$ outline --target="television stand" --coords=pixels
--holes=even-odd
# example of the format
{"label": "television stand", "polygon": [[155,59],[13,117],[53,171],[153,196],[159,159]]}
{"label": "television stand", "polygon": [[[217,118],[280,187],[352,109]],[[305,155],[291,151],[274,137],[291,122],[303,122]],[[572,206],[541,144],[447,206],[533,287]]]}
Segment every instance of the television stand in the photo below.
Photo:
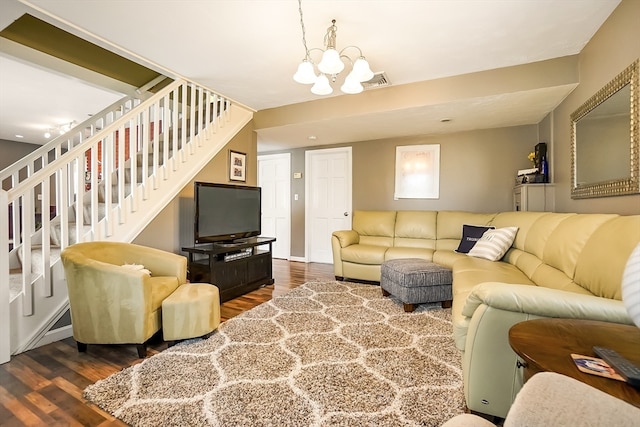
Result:
{"label": "television stand", "polygon": [[241,239],[231,244],[227,243],[220,244],[212,243],[190,247],[183,247],[181,251],[188,252],[188,278],[190,282],[210,283],[218,287],[220,292],[220,301],[224,302],[263,286],[273,284],[274,282],[272,271],[272,244],[277,239],[266,237],[253,237],[255,238]]}

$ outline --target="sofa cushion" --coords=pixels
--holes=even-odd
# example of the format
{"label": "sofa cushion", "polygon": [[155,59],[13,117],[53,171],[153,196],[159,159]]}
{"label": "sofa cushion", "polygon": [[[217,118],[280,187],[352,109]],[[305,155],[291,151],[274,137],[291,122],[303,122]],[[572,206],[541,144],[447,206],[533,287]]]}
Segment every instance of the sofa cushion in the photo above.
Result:
{"label": "sofa cushion", "polygon": [[429,261],[432,261],[434,252],[436,252],[432,249],[421,248],[403,247],[392,247],[387,249],[385,253],[385,261],[389,260],[405,258],[417,258]]}
{"label": "sofa cushion", "polygon": [[518,230],[518,227],[505,227],[497,229],[491,229],[487,230],[471,249],[467,255],[487,259],[491,261],[496,261],[500,260],[511,246]]}
{"label": "sofa cushion", "polygon": [[445,267],[452,268],[454,263],[458,260],[462,258],[466,258],[468,256],[465,254],[457,253],[453,251],[445,250],[436,250],[433,255],[432,261]]}
{"label": "sofa cushion", "polygon": [[484,234],[487,231],[494,228],[493,226],[473,225],[467,224],[462,225],[462,237],[460,243],[458,247],[455,251],[459,253],[467,253],[471,250]]}
{"label": "sofa cushion", "polygon": [[359,244],[357,245],[352,245],[345,248],[342,248],[341,253],[343,261],[361,264],[381,265],[384,261],[385,257],[385,252],[387,251],[387,247],[374,245]]}
{"label": "sofa cushion", "polygon": [[453,289],[454,295],[460,292],[465,292],[470,290],[479,283],[492,281],[517,284],[535,284],[532,280],[527,277],[523,272],[516,267],[508,263],[500,262],[493,262],[485,259],[465,256],[454,263],[453,274]]}
{"label": "sofa cushion", "polygon": [[396,211],[365,211],[357,210],[353,212],[352,229],[357,232],[360,236],[379,236],[393,238],[396,218]]}
{"label": "sofa cushion", "polygon": [[[640,214],[631,216],[621,216],[604,223],[592,234],[579,255],[576,265],[574,280],[595,295],[602,297],[621,300],[621,285],[624,268],[631,253],[640,240]],[[605,264],[607,268],[601,268]]]}
{"label": "sofa cushion", "polygon": [[619,216],[612,214],[577,214],[563,220],[556,228],[554,232],[549,238],[545,246],[542,259],[544,263],[562,271],[569,277],[574,278],[576,263],[586,244],[596,229],[600,227],[605,223]]}
{"label": "sofa cushion", "polygon": [[437,211],[398,211],[396,217],[394,246],[399,247],[407,247],[435,249],[436,235],[436,225]]}

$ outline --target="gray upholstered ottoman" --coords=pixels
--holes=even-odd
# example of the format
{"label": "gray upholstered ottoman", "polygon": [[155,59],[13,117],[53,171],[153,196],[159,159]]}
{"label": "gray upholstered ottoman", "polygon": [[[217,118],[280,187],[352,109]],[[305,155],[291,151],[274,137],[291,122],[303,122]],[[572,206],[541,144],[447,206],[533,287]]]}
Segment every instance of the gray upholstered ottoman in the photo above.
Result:
{"label": "gray upholstered ottoman", "polygon": [[392,295],[399,299],[403,302],[405,312],[412,312],[415,308],[414,304],[440,302],[443,308],[451,307],[452,299],[452,273],[450,269],[422,259],[412,258],[408,259],[396,259],[383,262],[381,269],[381,288],[384,296]]}

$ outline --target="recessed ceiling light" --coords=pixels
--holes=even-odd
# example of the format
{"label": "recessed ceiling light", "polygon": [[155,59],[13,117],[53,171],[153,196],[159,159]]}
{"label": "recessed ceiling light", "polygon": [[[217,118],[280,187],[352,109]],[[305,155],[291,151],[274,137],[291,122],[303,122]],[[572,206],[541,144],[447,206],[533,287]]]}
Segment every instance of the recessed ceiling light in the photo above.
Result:
{"label": "recessed ceiling light", "polygon": [[315,140],[318,138],[314,135],[311,135],[307,137],[309,138],[307,139],[311,140]]}
{"label": "recessed ceiling light", "polygon": [[24,138],[24,136],[19,134],[16,134],[15,137],[18,138]]}

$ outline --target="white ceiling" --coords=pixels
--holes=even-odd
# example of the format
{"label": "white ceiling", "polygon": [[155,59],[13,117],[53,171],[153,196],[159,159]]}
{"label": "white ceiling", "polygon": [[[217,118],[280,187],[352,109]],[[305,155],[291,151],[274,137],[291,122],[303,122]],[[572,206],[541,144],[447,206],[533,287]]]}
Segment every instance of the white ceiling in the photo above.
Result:
{"label": "white ceiling", "polygon": [[[1,29],[26,11],[165,74],[183,76],[209,87],[256,110],[315,100],[308,87],[293,82],[292,76],[304,54],[297,0],[133,0],[127,1],[83,0],[2,0]],[[617,0],[303,0],[302,6],[308,47],[321,47],[330,19],[337,19],[337,48],[354,45],[362,49],[374,72],[384,71],[394,86],[551,59],[579,53],[592,36],[621,1]],[[258,131],[260,151],[298,146],[464,130],[464,126],[489,127],[536,123],[568,94],[571,88],[546,88],[536,92],[502,95],[420,108]],[[44,127],[71,119],[80,121],[112,102],[118,95],[112,90],[100,89],[80,81],[30,67],[5,53],[0,58],[0,139],[16,140],[15,133],[24,134],[27,142],[44,143],[35,139],[39,131],[27,138],[27,128]],[[452,123],[446,128],[437,120],[421,120],[448,116],[452,113],[477,118],[458,127]],[[306,135],[323,134],[321,142],[309,141]]]}

